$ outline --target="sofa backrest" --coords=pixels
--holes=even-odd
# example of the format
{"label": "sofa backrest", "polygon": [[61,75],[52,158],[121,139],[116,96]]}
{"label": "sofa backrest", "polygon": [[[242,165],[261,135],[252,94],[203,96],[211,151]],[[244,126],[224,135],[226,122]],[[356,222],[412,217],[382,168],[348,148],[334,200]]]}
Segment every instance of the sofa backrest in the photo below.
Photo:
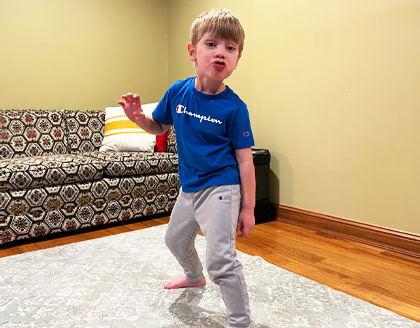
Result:
{"label": "sofa backrest", "polygon": [[[98,150],[101,146],[103,138],[103,132],[105,124],[105,110],[44,110],[22,109],[0,109],[0,160],[12,158],[41,156],[55,154],[64,154],[68,153],[72,154],[85,153]],[[168,139],[166,152],[177,153],[176,137],[174,127],[171,127],[168,134]]]}
{"label": "sofa backrest", "polygon": [[105,111],[91,110],[66,110],[64,113],[67,129],[68,145],[68,152],[72,154],[83,153],[99,150],[103,139],[103,132],[105,124]]}
{"label": "sofa backrest", "polygon": [[0,111],[0,159],[7,159],[11,158],[40,156],[52,154],[63,154],[67,153],[66,125],[61,111],[51,110],[4,109]]}
{"label": "sofa backrest", "polygon": [[173,153],[177,153],[177,149],[176,136],[174,126],[172,126],[168,132],[168,137],[167,135],[168,140],[167,141],[166,152]]}

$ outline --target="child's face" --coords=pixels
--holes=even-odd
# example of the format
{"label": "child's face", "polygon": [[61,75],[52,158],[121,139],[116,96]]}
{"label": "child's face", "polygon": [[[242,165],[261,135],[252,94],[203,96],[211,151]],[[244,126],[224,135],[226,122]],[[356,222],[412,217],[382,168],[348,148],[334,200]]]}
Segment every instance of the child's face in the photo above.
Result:
{"label": "child's face", "polygon": [[226,40],[215,36],[209,33],[205,33],[198,43],[195,48],[189,42],[188,47],[190,60],[195,61],[196,72],[199,77],[205,77],[211,80],[224,82],[222,81],[230,76],[235,68],[236,69],[239,58],[238,44],[230,40]]}

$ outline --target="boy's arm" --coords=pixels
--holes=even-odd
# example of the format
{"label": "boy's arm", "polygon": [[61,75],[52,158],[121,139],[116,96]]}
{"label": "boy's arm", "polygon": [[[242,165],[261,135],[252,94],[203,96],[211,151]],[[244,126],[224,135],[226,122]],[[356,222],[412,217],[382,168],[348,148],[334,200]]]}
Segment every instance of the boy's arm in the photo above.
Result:
{"label": "boy's arm", "polygon": [[255,172],[251,148],[245,148],[236,150],[236,158],[238,163],[240,176],[241,188],[242,203],[238,221],[238,228],[237,226],[238,237],[246,237],[255,225],[254,209],[255,205],[255,195],[256,191]]}
{"label": "boy's arm", "polygon": [[170,125],[165,125],[158,122],[151,116],[146,116],[142,109],[139,95],[129,93],[121,97],[125,102],[121,101],[117,102],[122,106],[127,117],[148,133],[160,135],[164,133],[170,129]]}

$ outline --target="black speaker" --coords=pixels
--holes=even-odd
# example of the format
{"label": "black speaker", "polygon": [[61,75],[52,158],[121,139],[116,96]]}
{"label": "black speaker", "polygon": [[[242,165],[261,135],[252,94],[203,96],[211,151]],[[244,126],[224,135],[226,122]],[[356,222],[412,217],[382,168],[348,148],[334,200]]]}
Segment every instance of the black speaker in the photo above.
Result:
{"label": "black speaker", "polygon": [[269,200],[269,184],[270,162],[271,156],[269,150],[265,149],[252,149],[253,160],[255,169],[256,187],[256,204],[254,213],[257,224],[258,223],[269,221],[274,219],[274,209],[272,205]]}

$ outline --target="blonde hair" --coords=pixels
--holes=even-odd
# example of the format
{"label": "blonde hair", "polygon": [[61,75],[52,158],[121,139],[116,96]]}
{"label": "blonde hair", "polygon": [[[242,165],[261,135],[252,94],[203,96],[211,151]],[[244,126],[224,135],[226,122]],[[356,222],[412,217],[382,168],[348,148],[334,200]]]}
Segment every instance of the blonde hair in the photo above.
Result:
{"label": "blonde hair", "polygon": [[239,49],[239,54],[238,58],[241,57],[244,44],[244,31],[237,17],[232,14],[228,9],[212,9],[212,10],[204,12],[198,16],[196,20],[192,24],[190,32],[190,41],[193,47],[195,47],[204,34],[208,32],[216,36],[227,40],[231,40],[238,44]]}

